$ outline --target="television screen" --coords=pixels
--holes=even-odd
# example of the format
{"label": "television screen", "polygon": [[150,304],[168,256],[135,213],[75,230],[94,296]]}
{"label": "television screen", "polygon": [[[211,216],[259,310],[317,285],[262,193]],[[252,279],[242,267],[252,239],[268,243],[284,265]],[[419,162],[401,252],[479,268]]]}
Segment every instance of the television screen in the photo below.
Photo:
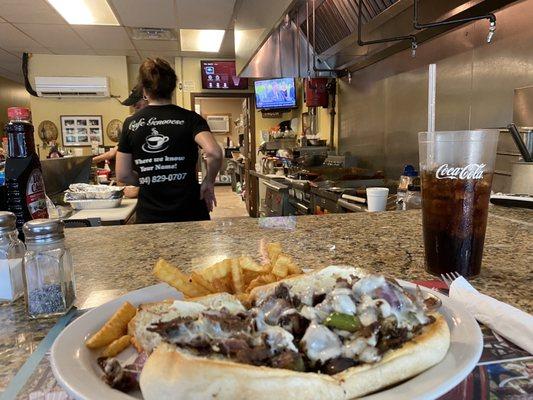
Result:
{"label": "television screen", "polygon": [[247,78],[239,78],[236,74],[236,70],[235,61],[201,61],[201,65],[202,85],[203,89],[248,89],[248,82]]}
{"label": "television screen", "polygon": [[277,79],[263,80],[255,81],[255,87],[256,107],[259,109],[277,109],[292,108],[296,106],[296,91],[294,78],[279,78]]}

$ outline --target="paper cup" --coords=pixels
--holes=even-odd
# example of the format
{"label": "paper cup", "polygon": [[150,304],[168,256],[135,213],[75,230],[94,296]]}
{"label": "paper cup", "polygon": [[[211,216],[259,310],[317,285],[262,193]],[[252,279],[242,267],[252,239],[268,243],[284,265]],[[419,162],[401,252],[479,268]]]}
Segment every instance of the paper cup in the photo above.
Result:
{"label": "paper cup", "polygon": [[368,188],[366,190],[368,207],[368,211],[373,212],[382,211],[386,210],[387,201],[389,190],[388,188],[378,187]]}

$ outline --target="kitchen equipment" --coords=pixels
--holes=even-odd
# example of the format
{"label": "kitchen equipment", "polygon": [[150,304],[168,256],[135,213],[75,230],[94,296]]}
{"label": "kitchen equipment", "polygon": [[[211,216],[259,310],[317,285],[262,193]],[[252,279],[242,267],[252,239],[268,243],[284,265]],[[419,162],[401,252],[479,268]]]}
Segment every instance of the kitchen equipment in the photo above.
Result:
{"label": "kitchen equipment", "polygon": [[65,245],[64,224],[60,219],[36,219],[26,223],[23,227],[27,248],[23,261],[25,281],[25,297],[27,313],[32,318],[48,317],[65,314],[73,306],[75,299],[75,287],[74,272],[69,248]]}
{"label": "kitchen equipment", "polygon": [[524,194],[533,195],[533,162],[517,162],[512,164],[511,190],[509,191],[513,194]]}
{"label": "kitchen equipment", "polygon": [[323,164],[327,157],[327,155],[314,154],[307,154],[297,158],[294,160],[297,165],[304,167],[315,167],[320,166]]}
{"label": "kitchen equipment", "polygon": [[525,162],[533,162],[533,157],[530,153],[519,132],[517,128],[514,123],[510,123],[507,127],[513,139]]}
{"label": "kitchen equipment", "polygon": [[322,139],[310,139],[308,138],[306,139],[308,147],[309,146],[326,146],[327,142],[326,140]]}
{"label": "kitchen equipment", "polygon": [[496,193],[491,195],[490,202],[494,204],[503,206],[508,207],[517,207],[524,208],[533,209],[533,195],[512,195],[500,193]]}

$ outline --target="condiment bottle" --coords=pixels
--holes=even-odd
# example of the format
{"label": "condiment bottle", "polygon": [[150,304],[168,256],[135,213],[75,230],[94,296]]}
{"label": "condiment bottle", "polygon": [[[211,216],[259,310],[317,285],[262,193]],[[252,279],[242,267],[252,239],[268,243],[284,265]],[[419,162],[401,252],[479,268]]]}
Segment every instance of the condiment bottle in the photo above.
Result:
{"label": "condiment bottle", "polygon": [[408,189],[404,199],[404,204],[405,210],[420,209],[422,208],[421,187],[419,178],[415,178],[412,184],[408,185]]}
{"label": "condiment bottle", "polygon": [[30,317],[35,318],[47,317],[64,314],[72,307],[75,299],[75,279],[70,251],[64,242],[64,223],[58,219],[38,219],[27,222],[23,228],[26,239],[27,249],[23,260],[25,284],[25,295],[27,310]]}
{"label": "condiment bottle", "polygon": [[418,176],[418,172],[414,168],[412,165],[406,164],[404,167],[403,173],[400,177],[399,183],[397,191],[397,198],[396,202],[397,206],[397,210],[405,210],[405,198],[408,187],[412,183],[414,178]]}
{"label": "condiment bottle", "polygon": [[8,141],[8,155],[5,167],[5,174],[7,194],[7,208],[17,216],[17,228],[21,234],[23,224],[27,221],[39,218],[48,218],[48,214],[46,204],[44,184],[40,160],[36,152],[34,136],[34,127],[30,121],[31,115],[29,108],[11,107],[8,111],[9,122],[4,126]]}
{"label": "condiment bottle", "polygon": [[16,228],[16,218],[14,214],[10,212],[2,211],[0,214],[0,302],[11,302],[22,296],[24,292],[22,265],[22,259],[24,255],[24,244],[18,238],[18,232]]}

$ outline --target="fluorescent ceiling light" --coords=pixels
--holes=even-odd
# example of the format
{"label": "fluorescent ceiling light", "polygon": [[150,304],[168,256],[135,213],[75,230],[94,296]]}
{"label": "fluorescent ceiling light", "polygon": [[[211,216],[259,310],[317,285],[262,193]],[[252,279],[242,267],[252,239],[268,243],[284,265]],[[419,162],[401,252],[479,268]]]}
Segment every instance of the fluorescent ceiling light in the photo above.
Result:
{"label": "fluorescent ceiling light", "polygon": [[193,29],[180,29],[180,33],[181,51],[206,52],[219,52],[225,31],[223,30]]}
{"label": "fluorescent ceiling light", "polygon": [[59,14],[70,24],[75,25],[119,25],[118,21],[106,0],[47,0],[50,5],[54,7]]}

